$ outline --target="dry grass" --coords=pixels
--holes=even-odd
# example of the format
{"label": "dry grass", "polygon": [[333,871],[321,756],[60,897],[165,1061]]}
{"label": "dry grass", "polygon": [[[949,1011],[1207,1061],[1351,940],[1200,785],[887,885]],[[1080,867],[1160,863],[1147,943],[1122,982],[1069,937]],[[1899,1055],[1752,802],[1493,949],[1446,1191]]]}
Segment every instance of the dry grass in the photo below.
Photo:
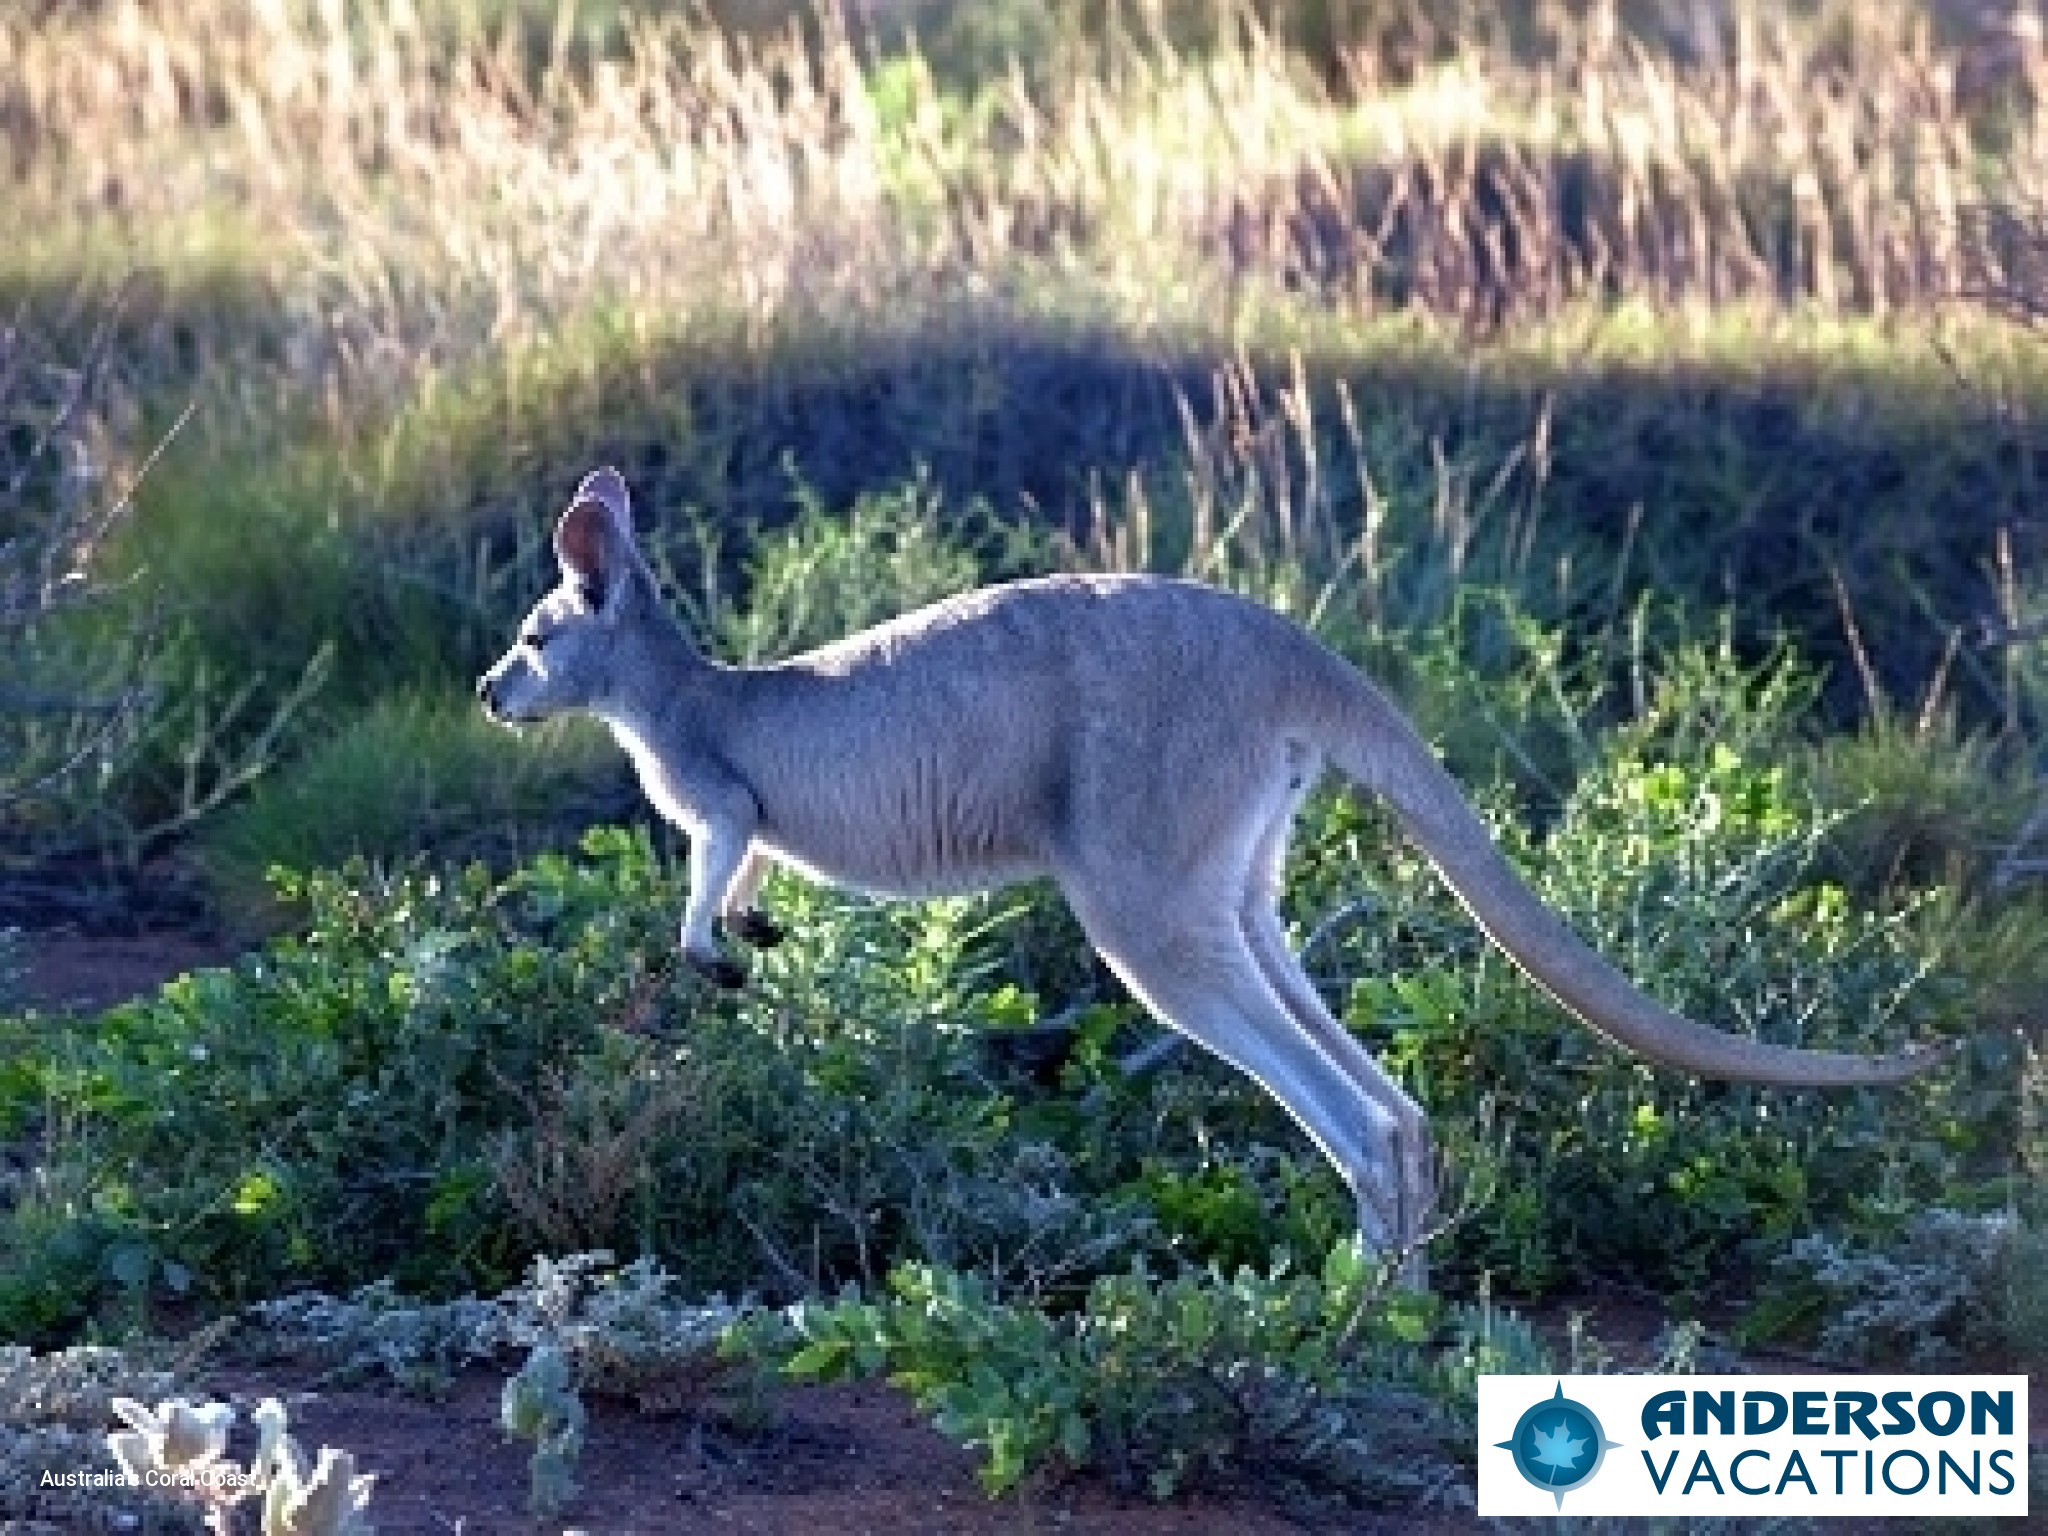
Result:
{"label": "dry grass", "polygon": [[528,1123],[498,1135],[488,1152],[494,1190],[547,1252],[570,1253],[605,1247],[627,1235],[633,1203],[647,1196],[650,1151],[700,1101],[699,1085],[687,1076],[668,1070],[622,1078],[558,1071],[547,1075],[537,1097],[530,1098],[509,1083],[501,1083],[525,1108]]}
{"label": "dry grass", "polygon": [[972,96],[942,91],[916,54],[879,61],[830,25],[821,43],[741,40],[677,15],[627,22],[615,56],[593,57],[569,26],[536,54],[528,30],[406,0],[273,0],[245,5],[113,0],[86,7],[12,7],[0,22],[0,123],[14,166],[7,216],[43,236],[15,267],[223,260],[257,277],[269,313],[255,318],[284,361],[273,381],[299,403],[406,399],[480,353],[538,342],[593,311],[668,334],[711,316],[759,331],[974,295],[1028,302],[1047,291],[1130,334],[1242,333],[1276,302],[1308,292],[1328,322],[1415,310],[1498,324],[1595,300],[1899,314],[2005,279],[2013,257],[1970,210],[2039,205],[2048,171],[2048,56],[2037,33],[1988,11],[1941,42],[1920,7],[1861,0],[1790,19],[1775,5],[1732,3],[1646,47],[1603,6],[1531,6],[1528,37],[1472,44],[1414,68],[1354,50],[1339,86],[1249,25],[1205,55],[1138,35],[1107,46],[1070,41],[1061,67],[1009,72]]}

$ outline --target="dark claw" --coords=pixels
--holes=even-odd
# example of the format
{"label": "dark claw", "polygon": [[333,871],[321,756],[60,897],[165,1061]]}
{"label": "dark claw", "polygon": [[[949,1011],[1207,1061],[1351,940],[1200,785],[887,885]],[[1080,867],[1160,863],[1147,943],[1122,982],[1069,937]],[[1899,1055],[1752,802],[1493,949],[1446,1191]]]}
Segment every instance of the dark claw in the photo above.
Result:
{"label": "dark claw", "polygon": [[745,987],[748,978],[746,969],[735,961],[722,956],[707,958],[686,955],[689,964],[712,983],[726,990],[739,990]]}
{"label": "dark claw", "polygon": [[729,921],[728,927],[733,936],[747,945],[757,948],[772,948],[782,943],[787,935],[787,929],[761,912],[749,910],[738,914]]}

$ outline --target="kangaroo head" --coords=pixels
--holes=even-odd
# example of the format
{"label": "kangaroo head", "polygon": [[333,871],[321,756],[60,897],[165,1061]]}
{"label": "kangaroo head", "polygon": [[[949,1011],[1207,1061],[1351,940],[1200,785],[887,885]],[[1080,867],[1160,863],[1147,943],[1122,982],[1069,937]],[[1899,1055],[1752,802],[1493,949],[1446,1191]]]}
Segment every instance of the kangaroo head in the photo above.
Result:
{"label": "kangaroo head", "polygon": [[477,681],[476,693],[490,719],[511,726],[536,723],[572,710],[612,716],[628,705],[622,693],[646,672],[639,662],[650,630],[666,622],[654,580],[634,540],[629,493],[618,471],[605,467],[586,476],[558,523],[553,540],[562,578],[556,587],[537,602],[521,623],[515,644]]}

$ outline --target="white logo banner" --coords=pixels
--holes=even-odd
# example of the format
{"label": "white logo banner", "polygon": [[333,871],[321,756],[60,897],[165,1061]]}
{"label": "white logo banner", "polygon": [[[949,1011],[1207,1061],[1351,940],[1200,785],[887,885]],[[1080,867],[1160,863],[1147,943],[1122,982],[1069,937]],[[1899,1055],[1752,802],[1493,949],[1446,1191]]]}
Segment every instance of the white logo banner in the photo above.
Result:
{"label": "white logo banner", "polygon": [[1479,1381],[1479,1513],[1483,1516],[1546,1515],[2027,1515],[2028,1511],[2028,1379],[2018,1375],[1489,1376]]}

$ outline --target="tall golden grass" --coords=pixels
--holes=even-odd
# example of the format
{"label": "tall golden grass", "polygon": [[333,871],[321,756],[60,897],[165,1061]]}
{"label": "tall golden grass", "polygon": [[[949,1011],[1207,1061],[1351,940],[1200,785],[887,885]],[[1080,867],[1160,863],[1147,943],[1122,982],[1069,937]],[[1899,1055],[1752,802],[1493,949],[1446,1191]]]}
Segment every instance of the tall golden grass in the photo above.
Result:
{"label": "tall golden grass", "polygon": [[977,92],[945,90],[915,52],[880,56],[829,11],[821,28],[744,38],[693,14],[626,20],[618,48],[593,55],[566,5],[550,46],[522,25],[431,0],[106,0],[96,5],[9,7],[0,19],[0,125],[12,170],[0,207],[18,236],[0,265],[45,281],[72,270],[220,263],[255,283],[262,312],[238,317],[287,363],[279,378],[303,400],[401,397],[484,351],[540,341],[586,315],[672,332],[707,317],[767,329],[956,301],[1060,304],[1133,333],[1236,335],[1304,299],[1326,324],[1411,312],[1491,327],[1595,302],[1897,316],[2031,280],[2015,216],[2040,205],[2048,170],[2048,53],[2031,11],[1986,14],[1940,38],[1922,6],[1870,0],[1796,8],[1733,0],[1651,45],[1607,3],[1527,6],[1522,37],[1476,41],[1402,64],[1363,47],[1316,66],[1241,14],[1199,53],[1136,24],[1107,41],[1068,37],[1056,64],[992,69]]}

